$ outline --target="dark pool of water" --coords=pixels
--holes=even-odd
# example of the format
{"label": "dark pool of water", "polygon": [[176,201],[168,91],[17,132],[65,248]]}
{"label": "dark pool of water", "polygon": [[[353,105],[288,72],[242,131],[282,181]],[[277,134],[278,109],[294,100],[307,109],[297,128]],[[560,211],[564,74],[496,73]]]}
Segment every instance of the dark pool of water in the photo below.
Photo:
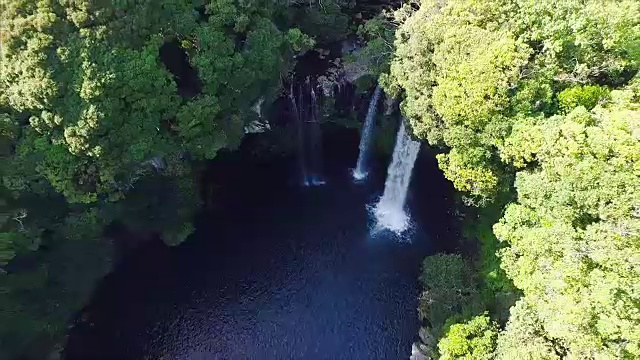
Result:
{"label": "dark pool of water", "polygon": [[451,189],[435,166],[435,160],[424,151],[416,165],[409,204],[416,225],[412,235],[401,240],[386,233],[370,236],[371,221],[366,208],[382,192],[385,162],[365,186],[351,183],[348,167],[354,165],[357,154],[357,133],[343,132],[326,139],[326,186],[302,189],[293,182],[295,164],[285,161],[261,163],[230,157],[212,166],[210,177],[224,180],[219,195],[218,206],[202,214],[197,223],[197,231],[188,241],[173,249],[153,242],[124,262],[101,283],[80,319],[70,333],[65,353],[68,359],[407,359],[419,325],[416,313],[420,264],[425,255],[450,248],[455,238],[449,209]]}

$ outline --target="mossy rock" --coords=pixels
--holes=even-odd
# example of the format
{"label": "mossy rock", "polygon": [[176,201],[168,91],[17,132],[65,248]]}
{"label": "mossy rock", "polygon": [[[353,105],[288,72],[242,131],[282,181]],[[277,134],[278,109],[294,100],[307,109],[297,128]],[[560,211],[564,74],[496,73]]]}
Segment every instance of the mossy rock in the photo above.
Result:
{"label": "mossy rock", "polygon": [[371,74],[367,74],[362,76],[355,80],[353,84],[355,85],[356,89],[355,91],[357,95],[367,94],[371,89],[375,87],[377,82],[377,76]]}
{"label": "mossy rock", "polygon": [[374,140],[376,152],[388,155],[392,154],[395,144],[395,140],[397,135],[398,125],[398,119],[394,117],[390,116],[382,115],[384,116],[378,116],[376,123],[375,136]]}

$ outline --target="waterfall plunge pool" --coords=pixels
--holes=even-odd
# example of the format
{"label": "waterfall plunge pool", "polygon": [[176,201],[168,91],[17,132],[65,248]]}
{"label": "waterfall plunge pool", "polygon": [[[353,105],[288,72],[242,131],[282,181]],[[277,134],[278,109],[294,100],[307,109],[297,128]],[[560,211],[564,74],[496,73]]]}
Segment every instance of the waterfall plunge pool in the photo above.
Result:
{"label": "waterfall plunge pool", "polygon": [[121,263],[98,287],[92,299],[69,334],[64,356],[70,359],[407,359],[419,327],[416,309],[419,292],[418,277],[423,256],[437,251],[451,250],[457,237],[451,214],[453,191],[438,169],[433,156],[423,150],[416,163],[407,201],[415,226],[410,243],[400,243],[392,234],[380,233],[372,237],[370,230],[375,222],[367,211],[367,205],[374,204],[381,195],[389,159],[376,160],[366,184],[353,184],[350,171],[358,155],[358,132],[353,130],[323,129],[326,186],[301,188],[295,158],[256,162],[242,151],[222,156],[213,162],[204,180],[217,182],[215,206],[203,212],[196,222],[196,232],[182,245],[170,248],[158,242],[149,243]]}

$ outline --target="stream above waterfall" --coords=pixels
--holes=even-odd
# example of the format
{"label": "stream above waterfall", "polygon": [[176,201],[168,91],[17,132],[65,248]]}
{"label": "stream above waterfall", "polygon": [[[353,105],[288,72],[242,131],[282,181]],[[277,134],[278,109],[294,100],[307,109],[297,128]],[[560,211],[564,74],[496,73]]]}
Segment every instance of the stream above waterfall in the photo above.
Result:
{"label": "stream above waterfall", "polygon": [[450,184],[441,176],[433,157],[424,151],[416,163],[413,184],[408,201],[416,226],[410,242],[399,242],[390,235],[371,236],[372,219],[365,208],[382,194],[387,159],[377,159],[367,184],[353,184],[350,171],[357,156],[358,135],[356,130],[330,129],[324,136],[326,186],[302,188],[298,185],[298,168],[294,158],[283,158],[276,161],[253,161],[241,150],[234,154],[222,155],[212,163],[203,181],[216,184],[218,205],[203,212],[196,223],[197,231],[182,245],[170,249],[157,242],[149,243],[119,265],[102,283],[70,332],[65,352],[66,359],[156,359],[233,359],[238,358],[391,359],[408,357],[419,326],[416,312],[420,264],[425,255],[454,247],[455,232],[452,217],[448,212],[452,205]]}

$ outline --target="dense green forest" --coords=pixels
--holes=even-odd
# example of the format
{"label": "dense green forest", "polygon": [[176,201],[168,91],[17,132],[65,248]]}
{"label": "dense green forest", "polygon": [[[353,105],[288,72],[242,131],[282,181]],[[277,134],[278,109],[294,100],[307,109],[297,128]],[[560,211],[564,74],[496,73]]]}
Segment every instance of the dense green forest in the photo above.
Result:
{"label": "dense green forest", "polygon": [[[383,75],[388,88],[404,92],[403,112],[409,119],[416,135],[443,150],[437,160],[446,177],[464,194],[462,202],[479,208],[467,210],[467,237],[480,241],[482,253],[471,266],[455,254],[425,259],[423,281],[426,288],[420,311],[430,326],[423,330],[430,349],[444,359],[549,359],[562,358],[589,359],[640,358],[640,107],[640,1],[538,1],[516,0],[486,1],[468,0],[426,1],[401,13],[388,74]],[[515,300],[508,317],[503,314]]]}
{"label": "dense green forest", "polygon": [[[31,350],[35,358],[64,332],[70,316],[84,304],[95,280],[111,267],[110,245],[102,239],[103,228],[116,222],[139,234],[159,233],[167,244],[178,244],[192,232],[191,221],[199,202],[195,168],[200,161],[215,157],[219,149],[236,147],[242,138],[244,124],[257,117],[252,107],[262,97],[272,98],[278,93],[281,78],[292,66],[293,54],[314,44],[312,39],[290,24],[297,18],[313,17],[318,11],[309,8],[289,9],[270,2],[200,1],[99,1],[11,0],[2,2],[2,71],[0,79],[0,105],[2,157],[0,264],[0,358],[10,358]],[[189,64],[180,68],[173,59],[163,63],[162,54],[169,44],[184,51]]]}
{"label": "dense green forest", "polygon": [[41,358],[61,342],[70,320],[86,301],[95,283],[112,267],[114,240],[105,240],[105,231],[117,224],[133,234],[159,234],[168,245],[180,244],[193,230],[192,220],[200,205],[199,172],[221,150],[239,147],[246,125],[259,117],[254,107],[271,103],[280,95],[299,55],[317,44],[341,40],[350,34],[359,36],[367,45],[351,59],[378,76],[386,92],[402,99],[400,107],[416,135],[438,151],[438,166],[459,191],[459,207],[463,217],[466,248],[477,250],[430,256],[424,262],[419,314],[423,322],[420,350],[425,357],[448,359],[619,359],[640,357],[640,80],[640,2],[636,0],[426,0],[398,5],[394,12],[386,11],[358,27],[349,14],[353,3],[336,1],[292,2],[217,0],[135,0],[129,1],[5,0],[2,5],[0,96],[0,344],[0,358]]}

